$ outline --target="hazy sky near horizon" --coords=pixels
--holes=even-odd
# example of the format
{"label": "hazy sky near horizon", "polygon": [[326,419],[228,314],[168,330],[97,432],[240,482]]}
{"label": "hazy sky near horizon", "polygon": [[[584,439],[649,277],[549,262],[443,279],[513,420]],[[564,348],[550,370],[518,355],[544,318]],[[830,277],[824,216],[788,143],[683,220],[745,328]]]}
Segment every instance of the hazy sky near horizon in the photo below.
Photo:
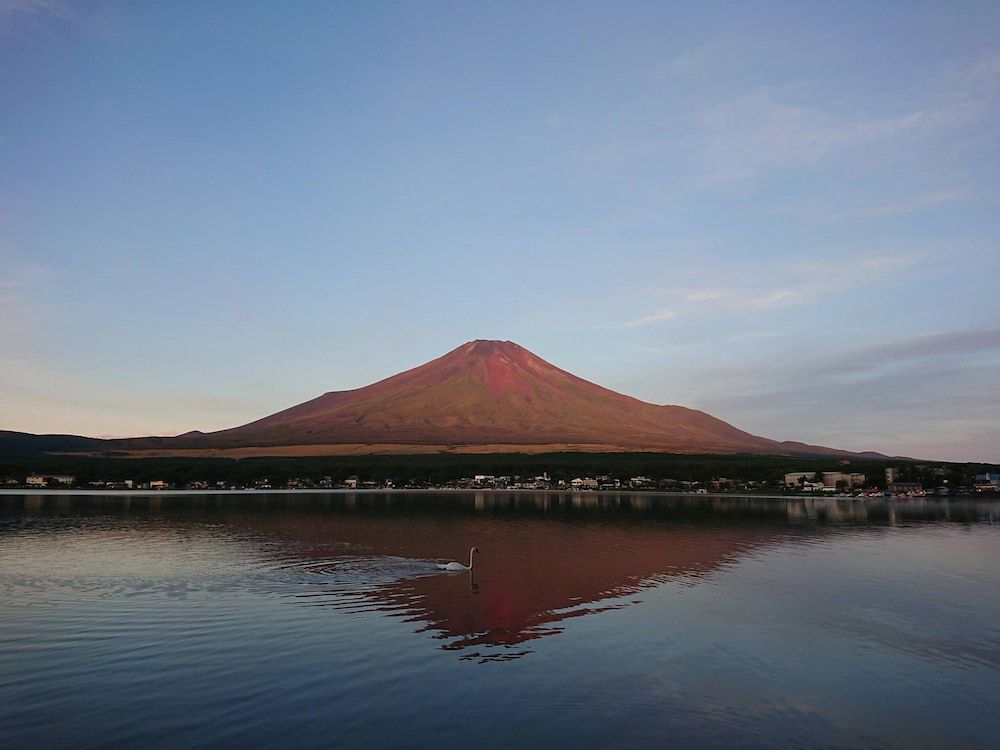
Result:
{"label": "hazy sky near horizon", "polygon": [[422,363],[472,338],[510,339],[580,376],[648,401],[698,407],[753,433],[838,447],[941,459],[1000,460],[1000,5],[983,3],[145,3],[0,0],[0,429],[97,435],[171,434],[236,426],[327,391],[358,387]]}

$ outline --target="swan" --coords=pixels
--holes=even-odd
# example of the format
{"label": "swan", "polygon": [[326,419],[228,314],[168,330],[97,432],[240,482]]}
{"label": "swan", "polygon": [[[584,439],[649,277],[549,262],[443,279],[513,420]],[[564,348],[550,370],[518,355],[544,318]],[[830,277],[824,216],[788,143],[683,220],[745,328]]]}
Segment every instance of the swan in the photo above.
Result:
{"label": "swan", "polygon": [[478,547],[473,547],[470,551],[470,561],[468,566],[464,565],[461,563],[453,561],[446,563],[436,563],[436,569],[448,571],[470,571],[473,569],[474,557],[479,551]]}

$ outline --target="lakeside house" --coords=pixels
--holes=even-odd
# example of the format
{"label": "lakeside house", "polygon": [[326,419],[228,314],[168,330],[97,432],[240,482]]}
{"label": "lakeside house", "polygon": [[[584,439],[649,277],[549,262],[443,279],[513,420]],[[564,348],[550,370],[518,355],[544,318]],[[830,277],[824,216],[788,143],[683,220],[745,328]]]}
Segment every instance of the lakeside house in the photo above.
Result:
{"label": "lakeside house", "polygon": [[128,479],[130,480],[97,480],[88,482],[87,485],[94,489],[133,489],[137,486],[134,480]]}
{"label": "lakeside house", "polygon": [[854,489],[863,488],[866,480],[866,474],[854,472],[849,473],[845,472],[823,472],[821,476],[821,480],[824,487],[828,488],[832,487],[835,488],[842,484],[847,488]]}
{"label": "lakeside house", "polygon": [[995,492],[1000,491],[1000,473],[985,473],[974,476],[973,488],[979,491],[991,491]]}
{"label": "lakeside house", "polygon": [[26,477],[25,484],[29,487],[42,487],[60,485],[71,486],[75,481],[75,476],[71,475],[30,475]]}
{"label": "lakeside house", "polygon": [[804,484],[806,482],[810,482],[816,479],[816,471],[811,472],[792,472],[784,474],[784,483],[786,487],[794,488]]}

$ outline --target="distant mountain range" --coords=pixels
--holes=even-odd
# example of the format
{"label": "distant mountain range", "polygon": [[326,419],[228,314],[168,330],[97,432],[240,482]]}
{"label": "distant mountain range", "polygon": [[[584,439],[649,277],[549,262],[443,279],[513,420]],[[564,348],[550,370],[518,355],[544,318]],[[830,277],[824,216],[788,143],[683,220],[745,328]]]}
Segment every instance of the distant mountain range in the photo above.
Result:
{"label": "distant mountain range", "polygon": [[510,341],[475,340],[423,365],[359,389],[332,392],[242,426],[210,433],[190,432],[173,438],[157,437],[104,440],[71,436],[0,432],[0,453],[72,452],[83,453],[122,451],[138,455],[281,455],[290,456],[376,453],[618,451],[694,454],[739,454],[859,457],[882,458],[878,453],[856,453],[794,442],[781,442],[750,434],[704,412],[675,405],[655,405],[612,391],[559,368]]}

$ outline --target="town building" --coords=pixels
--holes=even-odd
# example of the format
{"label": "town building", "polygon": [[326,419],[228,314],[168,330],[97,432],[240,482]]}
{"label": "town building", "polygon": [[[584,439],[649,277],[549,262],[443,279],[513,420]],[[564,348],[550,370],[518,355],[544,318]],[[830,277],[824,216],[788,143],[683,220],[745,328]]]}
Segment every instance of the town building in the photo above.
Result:
{"label": "town building", "polygon": [[974,488],[978,491],[1000,491],[1000,473],[986,473],[974,476]]}
{"label": "town building", "polygon": [[30,487],[41,487],[61,485],[69,486],[75,483],[75,476],[71,475],[29,475],[26,479],[25,484]]}
{"label": "town building", "polygon": [[867,477],[862,473],[832,472],[823,472],[821,478],[822,484],[826,487],[837,487],[840,482],[844,482],[847,488],[854,489],[863,487]]}
{"label": "town building", "polygon": [[784,474],[784,483],[786,487],[795,487],[800,486],[803,482],[815,480],[816,472],[792,472]]}

